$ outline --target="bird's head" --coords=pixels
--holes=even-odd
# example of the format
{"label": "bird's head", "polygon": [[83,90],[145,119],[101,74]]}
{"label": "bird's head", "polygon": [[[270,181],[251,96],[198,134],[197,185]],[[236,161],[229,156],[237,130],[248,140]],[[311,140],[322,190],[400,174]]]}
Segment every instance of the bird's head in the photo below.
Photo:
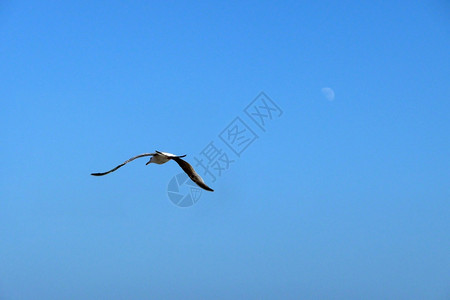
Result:
{"label": "bird's head", "polygon": [[151,155],[150,160],[145,164],[147,165],[151,163],[152,163],[152,161],[154,157],[152,156]]}

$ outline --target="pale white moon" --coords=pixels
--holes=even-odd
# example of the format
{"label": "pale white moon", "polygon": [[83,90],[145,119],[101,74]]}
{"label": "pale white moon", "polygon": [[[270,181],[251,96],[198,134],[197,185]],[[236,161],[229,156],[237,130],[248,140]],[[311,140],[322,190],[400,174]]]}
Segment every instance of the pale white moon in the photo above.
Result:
{"label": "pale white moon", "polygon": [[321,89],[322,94],[330,101],[333,101],[335,97],[335,93],[334,93],[333,89],[329,88],[330,87],[325,87]]}

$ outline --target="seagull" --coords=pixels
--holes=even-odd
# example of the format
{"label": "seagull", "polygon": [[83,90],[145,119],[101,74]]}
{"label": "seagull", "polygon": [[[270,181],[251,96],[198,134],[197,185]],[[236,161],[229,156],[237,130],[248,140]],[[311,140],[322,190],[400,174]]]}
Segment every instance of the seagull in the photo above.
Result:
{"label": "seagull", "polygon": [[192,166],[189,163],[182,159],[185,155],[178,156],[170,153],[162,152],[156,150],[155,153],[146,153],[135,156],[127,160],[123,163],[112,169],[106,172],[102,173],[91,173],[91,175],[96,176],[103,176],[115,171],[126,164],[138,158],[150,156],[150,160],[145,164],[147,165],[151,163],[162,164],[166,163],[170,160],[174,160],[183,170],[190,178],[194,182],[200,187],[208,191],[215,191],[207,186],[203,180],[196,172]]}

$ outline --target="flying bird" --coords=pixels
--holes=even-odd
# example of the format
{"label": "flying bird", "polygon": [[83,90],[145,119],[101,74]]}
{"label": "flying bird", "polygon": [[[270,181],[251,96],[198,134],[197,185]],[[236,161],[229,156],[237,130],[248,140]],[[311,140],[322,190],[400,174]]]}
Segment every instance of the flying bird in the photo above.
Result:
{"label": "flying bird", "polygon": [[103,176],[115,171],[126,164],[138,158],[150,156],[150,160],[145,164],[147,165],[151,163],[162,164],[166,163],[170,160],[174,160],[183,170],[190,178],[194,182],[200,187],[208,191],[215,191],[206,185],[202,178],[198,175],[194,169],[189,163],[182,159],[185,155],[178,156],[170,153],[155,151],[155,153],[146,153],[138,155],[127,160],[123,163],[108,171],[103,173],[91,173],[91,175],[96,176]]}

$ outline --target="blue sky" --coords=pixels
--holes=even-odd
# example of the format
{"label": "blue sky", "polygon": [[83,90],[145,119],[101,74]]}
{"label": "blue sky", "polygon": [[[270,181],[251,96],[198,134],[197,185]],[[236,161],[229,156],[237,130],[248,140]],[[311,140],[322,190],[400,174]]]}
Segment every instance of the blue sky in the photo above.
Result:
{"label": "blue sky", "polygon": [[[450,297],[450,194],[449,183],[450,5],[445,1],[392,1],[384,3],[319,1],[307,5],[298,1],[262,1],[189,3],[181,1],[150,2],[96,1],[2,1],[0,5],[0,118],[1,122],[0,221],[0,299],[195,299],[444,299]],[[222,146],[218,135],[238,116],[259,136],[215,182],[204,177],[215,193],[204,193],[195,206],[179,208],[168,199],[167,184],[181,169],[174,163],[145,166],[146,159],[138,160],[105,177],[90,177],[91,172],[105,171],[132,156],[156,149],[186,155],[190,163],[211,140]],[[271,121],[265,133],[247,118],[244,109],[263,90],[283,111],[282,116]],[[321,91],[325,86],[334,90],[335,98],[329,101]]]}

